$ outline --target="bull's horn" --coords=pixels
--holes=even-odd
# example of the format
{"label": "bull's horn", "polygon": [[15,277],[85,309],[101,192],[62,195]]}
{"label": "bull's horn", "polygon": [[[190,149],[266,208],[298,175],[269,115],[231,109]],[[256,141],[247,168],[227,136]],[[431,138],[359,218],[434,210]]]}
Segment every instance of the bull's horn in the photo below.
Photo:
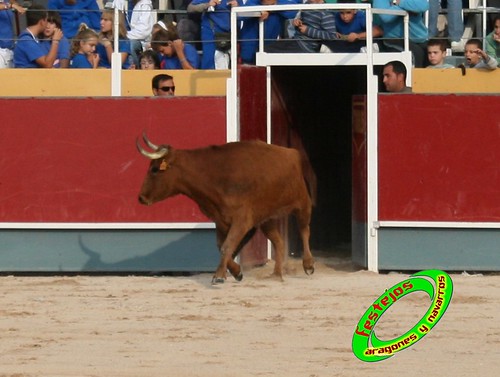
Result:
{"label": "bull's horn", "polygon": [[151,142],[148,138],[145,131],[144,131],[142,135],[143,137],[144,142],[153,150],[157,151],[159,147]]}
{"label": "bull's horn", "polygon": [[136,146],[139,152],[144,156],[152,160],[161,158],[165,156],[168,152],[168,148],[167,147],[163,147],[160,149],[154,152],[148,152],[143,149],[140,145],[139,140],[140,139],[136,138]]}

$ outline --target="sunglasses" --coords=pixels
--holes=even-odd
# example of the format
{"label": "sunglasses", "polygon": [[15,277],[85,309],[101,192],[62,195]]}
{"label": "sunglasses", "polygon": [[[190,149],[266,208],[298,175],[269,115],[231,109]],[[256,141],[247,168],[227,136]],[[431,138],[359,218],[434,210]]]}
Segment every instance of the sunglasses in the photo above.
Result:
{"label": "sunglasses", "polygon": [[161,86],[163,87],[159,87],[158,90],[160,90],[164,92],[167,92],[171,90],[173,92],[175,92],[175,86]]}

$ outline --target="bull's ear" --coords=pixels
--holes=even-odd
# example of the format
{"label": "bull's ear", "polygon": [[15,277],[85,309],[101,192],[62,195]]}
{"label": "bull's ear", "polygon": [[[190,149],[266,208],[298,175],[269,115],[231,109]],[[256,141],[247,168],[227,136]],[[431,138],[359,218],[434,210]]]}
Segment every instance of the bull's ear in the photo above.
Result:
{"label": "bull's ear", "polygon": [[166,160],[164,159],[163,159],[159,167],[159,170],[163,171],[167,170],[169,165],[168,164]]}
{"label": "bull's ear", "polygon": [[152,160],[161,158],[167,155],[169,149],[167,147],[163,146],[159,149],[155,150],[155,152],[149,152],[143,149],[141,145],[140,146],[139,138],[136,138],[136,146],[139,152],[144,156]]}

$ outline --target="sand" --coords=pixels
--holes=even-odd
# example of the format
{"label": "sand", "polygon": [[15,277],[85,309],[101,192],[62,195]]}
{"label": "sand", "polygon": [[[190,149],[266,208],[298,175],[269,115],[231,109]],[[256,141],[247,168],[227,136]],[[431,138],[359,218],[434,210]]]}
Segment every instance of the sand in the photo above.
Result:
{"label": "sand", "polygon": [[[244,376],[328,377],[335,376],[500,376],[500,276],[496,274],[480,275],[453,273],[454,293],[450,306],[442,319],[427,336],[409,348],[384,361],[373,363],[362,362],[354,356],[351,347],[353,331],[362,314],[384,291],[409,276],[401,273],[377,274],[353,267],[347,259],[319,259],[314,276],[305,276],[297,260],[290,260],[290,270],[283,283],[268,278],[273,263],[246,271],[242,283],[231,278],[223,285],[211,286],[211,274],[176,277],[165,276],[0,276],[2,291],[0,295],[0,377],[56,376],[201,376],[205,377]],[[417,322],[430,305],[430,300],[422,293],[412,293],[391,307],[376,326],[378,336],[388,340],[404,332]]]}

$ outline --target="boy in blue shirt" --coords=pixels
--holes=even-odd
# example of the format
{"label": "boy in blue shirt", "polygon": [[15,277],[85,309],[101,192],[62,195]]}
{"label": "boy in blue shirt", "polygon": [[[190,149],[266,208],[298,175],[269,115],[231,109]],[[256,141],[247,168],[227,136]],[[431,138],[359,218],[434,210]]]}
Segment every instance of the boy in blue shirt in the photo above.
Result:
{"label": "boy in blue shirt", "polygon": [[[366,16],[365,11],[353,9],[342,9],[335,13],[335,23],[339,40],[329,41],[325,43],[333,52],[360,52],[362,47],[366,46]],[[377,25],[373,24],[372,31],[373,38],[379,37],[383,35],[383,30]],[[348,4],[357,2],[354,0],[337,0],[337,4],[344,3]]]}
{"label": "boy in blue shirt", "polygon": [[19,36],[14,51],[14,66],[17,68],[52,68],[57,56],[59,43],[63,35],[62,31],[56,27],[51,39],[52,43],[48,52],[43,46],[38,36],[46,29],[48,13],[45,7],[37,5],[32,5],[26,14],[26,19],[27,27]]}

